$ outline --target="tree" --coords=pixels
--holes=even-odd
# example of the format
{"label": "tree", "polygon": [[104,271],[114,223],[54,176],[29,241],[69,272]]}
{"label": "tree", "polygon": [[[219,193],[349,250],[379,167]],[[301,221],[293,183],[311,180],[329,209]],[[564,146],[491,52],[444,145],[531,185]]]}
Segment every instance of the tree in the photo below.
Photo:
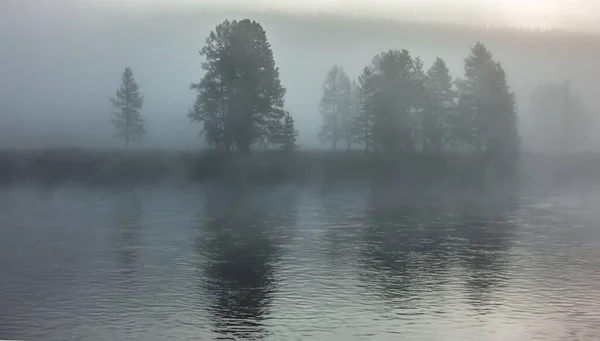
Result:
{"label": "tree", "polygon": [[586,111],[580,98],[572,92],[569,80],[566,80],[563,87],[563,93],[560,97],[562,100],[562,104],[560,107],[561,121],[563,130],[560,135],[562,138],[562,147],[566,149],[577,147],[581,147],[581,144],[585,142],[588,124],[588,120]]}
{"label": "tree", "polygon": [[517,125],[516,99],[507,82],[507,76],[501,64],[494,61],[491,53],[481,42],[477,42],[471,49],[471,53],[465,60],[465,78],[457,80],[457,86],[459,90],[459,101],[458,108],[460,112],[458,119],[461,130],[457,135],[463,142],[474,146],[477,151],[484,149],[490,152],[506,156],[515,154],[520,144]]}
{"label": "tree", "polygon": [[471,49],[470,55],[464,59],[465,79],[457,79],[456,84],[459,90],[459,111],[460,109],[459,124],[461,131],[456,136],[465,144],[475,146],[476,150],[481,150],[485,136],[486,128],[486,118],[489,114],[484,100],[489,92],[489,86],[485,86],[486,80],[486,76],[490,74],[494,64],[491,53],[481,42],[477,42]]}
{"label": "tree", "polygon": [[281,131],[281,134],[279,140],[279,148],[282,150],[287,152],[296,150],[300,147],[296,144],[296,140],[298,135],[298,131],[295,127],[295,123],[293,117],[287,111],[284,117],[283,124]]}
{"label": "tree", "polygon": [[141,96],[138,85],[134,77],[130,67],[126,67],[122,76],[121,86],[116,92],[116,98],[110,98],[111,103],[120,111],[114,113],[115,117],[111,120],[117,131],[116,136],[124,138],[125,146],[128,147],[131,139],[139,141],[146,132],[144,126],[144,120],[141,116],[140,111],[143,105],[143,96]]}
{"label": "tree", "polygon": [[281,84],[278,67],[276,67],[270,44],[267,39],[265,31],[258,22],[245,19],[240,21],[225,21],[217,26],[206,39],[206,45],[200,50],[200,55],[205,57],[206,61],[201,64],[202,68],[206,73],[200,82],[191,85],[192,89],[197,91],[196,102],[188,115],[192,120],[205,123],[203,131],[208,144],[224,151],[240,150],[247,153],[255,143],[275,143],[285,115],[284,108],[284,97],[286,90]]}
{"label": "tree", "polygon": [[516,159],[521,143],[518,130],[518,117],[516,105],[516,96],[511,90],[508,81],[506,73],[500,62],[496,62],[493,71],[490,76],[491,80],[491,85],[490,98],[488,102],[490,113],[490,117],[488,125],[488,134],[486,144],[487,151],[502,162],[506,164],[512,165]]}
{"label": "tree", "polygon": [[411,72],[411,87],[412,91],[410,97],[411,101],[410,106],[409,125],[412,132],[412,136],[410,149],[415,149],[416,145],[420,142],[424,150],[427,144],[423,134],[423,124],[426,110],[425,108],[429,99],[429,95],[426,86],[426,80],[427,76],[424,70],[424,66],[422,61],[419,57],[415,57]]}
{"label": "tree", "polygon": [[541,85],[535,89],[530,98],[530,111],[534,121],[533,131],[530,132],[536,139],[539,147],[563,150],[574,148],[585,142],[588,123],[587,113],[579,96],[571,90],[570,82],[568,80],[561,84],[557,84],[553,83]]}
{"label": "tree", "polygon": [[456,120],[454,115],[455,111],[456,92],[453,88],[453,81],[445,62],[442,58],[437,58],[427,73],[425,84],[428,100],[426,104],[427,108],[423,116],[423,141],[425,150],[433,149],[440,152],[445,145],[451,141],[456,130]]}
{"label": "tree", "polygon": [[371,67],[365,67],[358,79],[358,84],[354,83],[355,103],[355,113],[353,125],[353,134],[355,143],[364,144],[365,151],[376,150],[376,141],[374,137],[375,108],[376,84],[375,75]]}
{"label": "tree", "polygon": [[345,140],[348,150],[352,142],[352,131],[351,127],[352,119],[352,85],[349,78],[342,67],[334,65],[328,72],[323,85],[323,91],[322,98],[319,105],[323,121],[322,128],[318,136],[321,142],[332,142],[332,149],[336,149],[338,141]]}
{"label": "tree", "polygon": [[340,80],[341,80],[341,89],[342,91],[339,105],[339,109],[341,121],[341,132],[343,140],[345,141],[347,150],[350,150],[351,146],[354,141],[353,131],[352,127],[355,111],[354,111],[356,104],[355,94],[352,82],[342,69]]}
{"label": "tree", "polygon": [[373,60],[373,68],[376,74],[376,90],[374,101],[374,107],[375,111],[373,129],[376,145],[389,152],[401,150],[414,150],[415,146],[414,121],[414,108],[417,102],[415,98],[415,63],[408,50],[391,50],[375,56]]}

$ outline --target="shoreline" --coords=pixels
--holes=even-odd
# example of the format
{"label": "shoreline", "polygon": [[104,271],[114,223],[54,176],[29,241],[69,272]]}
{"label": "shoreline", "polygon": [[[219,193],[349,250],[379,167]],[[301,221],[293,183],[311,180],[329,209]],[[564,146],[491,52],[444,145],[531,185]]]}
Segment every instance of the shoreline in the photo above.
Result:
{"label": "shoreline", "polygon": [[249,154],[234,153],[140,150],[99,150],[72,148],[68,149],[0,150],[0,183],[40,182],[44,183],[77,182],[98,184],[151,183],[167,181],[184,182],[200,182],[216,180],[240,182],[274,183],[288,181],[300,182],[313,181],[354,181],[365,180],[398,181],[414,184],[431,184],[478,185],[513,179],[529,181],[563,181],[570,178],[591,179],[600,174],[600,154],[579,153],[567,154],[522,152],[513,171],[504,171],[498,168],[486,154],[449,152],[439,154],[416,152],[389,154],[367,154],[359,150],[344,150],[300,151],[292,153],[285,153],[274,151],[254,151]]}

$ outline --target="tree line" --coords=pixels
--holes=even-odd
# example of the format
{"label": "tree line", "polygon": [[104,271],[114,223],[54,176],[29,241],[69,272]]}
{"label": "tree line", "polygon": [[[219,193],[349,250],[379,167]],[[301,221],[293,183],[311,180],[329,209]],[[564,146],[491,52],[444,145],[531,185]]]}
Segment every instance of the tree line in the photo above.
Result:
{"label": "tree line", "polygon": [[[295,143],[298,134],[293,117],[284,107],[284,97],[287,89],[281,84],[279,75],[265,31],[257,21],[245,20],[226,20],[210,32],[199,54],[205,58],[200,67],[206,72],[199,82],[191,84],[190,88],[197,92],[197,97],[187,116],[193,121],[203,123],[202,133],[207,144],[217,150],[227,152],[238,151],[249,152],[252,146],[273,147],[286,151],[296,150],[299,146]],[[117,131],[117,136],[123,137],[127,147],[130,140],[139,140],[145,134],[144,121],[140,114],[143,98],[130,68],[126,68],[123,74],[121,86],[111,101],[118,110],[112,121]]]}
{"label": "tree line", "polygon": [[334,150],[341,141],[348,150],[354,145],[359,145],[367,151],[411,151],[440,152],[446,150],[468,150],[497,152],[513,154],[517,151],[520,143],[517,126],[516,99],[508,84],[506,74],[501,64],[493,59],[492,54],[482,42],[477,42],[464,60],[465,77],[453,79],[444,60],[438,57],[427,71],[420,57],[413,57],[408,50],[392,50],[375,55],[370,66],[364,67],[357,81],[351,81],[342,67],[335,65],[330,69],[325,78],[320,106],[323,123],[318,138],[325,143],[330,143]]}
{"label": "tree line", "polygon": [[[392,50],[375,55],[370,66],[365,67],[356,81],[351,81],[342,67],[335,65],[327,74],[320,103],[323,125],[318,137],[335,148],[342,142],[348,150],[358,144],[369,152],[468,150],[499,152],[513,155],[519,146],[515,97],[508,84],[506,74],[501,64],[493,59],[492,53],[479,41],[465,60],[465,78],[452,79],[445,62],[439,57],[426,72],[420,57],[413,57],[408,50]],[[292,115],[285,108],[286,89],[281,83],[271,48],[264,29],[257,21],[246,20],[225,20],[209,33],[199,54],[206,59],[200,64],[205,73],[201,80],[189,86],[198,95],[187,116],[193,121],[203,124],[202,133],[207,144],[215,150],[249,152],[253,147],[274,148],[289,151],[297,149],[296,138],[298,134]],[[111,101],[118,110],[113,120],[118,135],[124,138],[126,146],[131,139],[138,140],[145,134],[144,121],[140,114],[143,100],[130,68],[126,68],[123,74],[121,87]]]}

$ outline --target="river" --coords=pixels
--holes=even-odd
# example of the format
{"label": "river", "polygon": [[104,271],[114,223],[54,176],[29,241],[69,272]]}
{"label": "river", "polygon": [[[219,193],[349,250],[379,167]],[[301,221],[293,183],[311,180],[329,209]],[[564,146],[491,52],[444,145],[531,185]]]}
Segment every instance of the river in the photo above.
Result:
{"label": "river", "polygon": [[493,194],[482,191],[408,191],[397,185],[323,185],[236,186],[202,185],[113,188],[68,185],[46,186],[15,185],[0,187],[0,339],[43,340],[215,340],[554,340],[595,340],[600,338],[600,190],[582,188]]}

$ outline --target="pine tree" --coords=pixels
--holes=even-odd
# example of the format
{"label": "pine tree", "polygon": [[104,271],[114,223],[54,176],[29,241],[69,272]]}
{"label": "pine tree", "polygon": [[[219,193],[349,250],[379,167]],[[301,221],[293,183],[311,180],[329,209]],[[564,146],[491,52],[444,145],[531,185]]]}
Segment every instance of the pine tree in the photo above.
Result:
{"label": "pine tree", "polygon": [[350,80],[342,67],[334,65],[328,72],[323,85],[323,91],[322,98],[319,105],[323,121],[322,127],[318,136],[321,142],[332,142],[332,149],[336,149],[338,141],[345,140],[349,149],[352,141],[352,133],[351,129],[352,115],[352,88]]}
{"label": "pine tree", "polygon": [[206,39],[206,45],[200,50],[200,55],[206,57],[206,61],[202,63],[202,69],[206,72],[200,83],[192,84],[191,88],[197,91],[196,101],[188,116],[194,121],[203,122],[205,138],[210,145],[226,151],[239,150],[248,152],[254,143],[275,143],[285,116],[283,108],[286,89],[281,84],[278,69],[275,65],[272,51],[264,30],[258,22],[245,19],[240,21],[225,21],[217,26]]}
{"label": "pine tree", "polygon": [[488,106],[486,100],[490,98],[490,76],[493,71],[495,63],[492,58],[492,54],[481,42],[477,42],[471,49],[471,54],[464,59],[465,78],[457,80],[456,84],[459,90],[459,107],[460,113],[459,120],[459,124],[461,131],[457,132],[461,142],[474,146],[477,151],[482,149],[488,130],[487,126],[489,113]]}
{"label": "pine tree", "polygon": [[374,137],[377,145],[389,152],[401,150],[413,150],[415,146],[414,133],[413,134],[414,122],[413,109],[415,105],[415,83],[414,78],[415,72],[413,59],[407,50],[392,50],[376,55],[373,61],[373,67],[376,74],[376,92],[374,102],[375,113],[374,118]]}
{"label": "pine tree", "polygon": [[279,148],[284,151],[295,151],[300,147],[296,144],[296,140],[299,133],[295,127],[295,123],[293,118],[288,111],[284,116],[283,125],[281,131],[281,135],[279,141]]}
{"label": "pine tree", "polygon": [[376,150],[376,141],[374,137],[375,107],[375,98],[377,90],[375,84],[375,75],[371,67],[365,67],[358,79],[358,84],[355,83],[354,90],[356,100],[355,103],[355,113],[353,125],[353,131],[354,141],[365,146],[365,151]]}
{"label": "pine tree", "polygon": [[428,93],[426,90],[426,80],[427,76],[424,70],[424,66],[422,60],[417,56],[414,60],[413,67],[411,71],[412,83],[412,95],[410,96],[411,102],[410,114],[409,118],[410,122],[410,128],[412,132],[412,139],[410,149],[414,150],[416,146],[420,143],[424,149],[426,145],[426,140],[424,137],[422,129],[426,110],[425,108],[428,101]]}
{"label": "pine tree", "polygon": [[128,147],[131,140],[139,141],[146,132],[144,126],[144,120],[141,116],[140,111],[143,105],[143,96],[141,96],[138,85],[133,75],[132,68],[128,67],[123,71],[121,86],[116,92],[116,98],[110,98],[111,103],[120,111],[114,113],[115,117],[111,120],[117,131],[116,136],[124,138],[125,146]]}
{"label": "pine tree", "polygon": [[437,58],[434,63],[427,72],[426,83],[426,89],[428,96],[427,108],[423,118],[423,136],[425,149],[433,149],[439,153],[445,145],[451,141],[456,130],[455,107],[456,93],[453,87],[453,82],[447,66],[443,59]]}
{"label": "pine tree", "polygon": [[494,61],[491,53],[481,42],[477,42],[471,49],[471,53],[465,60],[465,78],[457,81],[457,86],[459,90],[459,125],[462,129],[459,136],[463,142],[473,145],[477,151],[484,149],[491,150],[506,150],[518,148],[519,142],[517,127],[516,101],[514,93],[510,90],[505,72],[501,64]]}
{"label": "pine tree", "polygon": [[342,68],[341,70],[340,77],[341,91],[342,89],[339,105],[339,109],[341,121],[341,131],[342,137],[345,142],[347,150],[350,150],[354,140],[352,126],[355,113],[354,109],[356,105],[352,82]]}
{"label": "pine tree", "polygon": [[558,97],[562,102],[560,106],[561,130],[557,135],[562,137],[562,141],[561,145],[562,149],[570,149],[583,146],[581,145],[586,142],[588,132],[588,128],[590,125],[586,110],[579,96],[571,90],[570,80],[566,80],[562,88],[562,92]]}
{"label": "pine tree", "polygon": [[506,73],[500,62],[496,62],[491,76],[491,99],[488,101],[490,113],[489,121],[487,125],[488,130],[486,144],[486,150],[492,153],[504,162],[512,164],[515,160],[520,146],[520,139],[518,131],[518,117],[516,105],[516,96],[511,90],[508,81]]}

